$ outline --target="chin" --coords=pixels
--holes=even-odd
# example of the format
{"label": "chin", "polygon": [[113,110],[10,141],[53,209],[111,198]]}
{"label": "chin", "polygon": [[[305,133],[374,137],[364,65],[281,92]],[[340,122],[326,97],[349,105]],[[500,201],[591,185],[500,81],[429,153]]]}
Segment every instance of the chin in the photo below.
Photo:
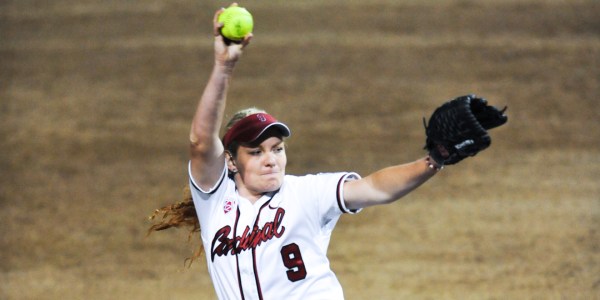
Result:
{"label": "chin", "polygon": [[281,186],[283,181],[282,178],[274,178],[276,179],[269,180],[269,181],[265,186],[265,192],[272,192],[278,190]]}

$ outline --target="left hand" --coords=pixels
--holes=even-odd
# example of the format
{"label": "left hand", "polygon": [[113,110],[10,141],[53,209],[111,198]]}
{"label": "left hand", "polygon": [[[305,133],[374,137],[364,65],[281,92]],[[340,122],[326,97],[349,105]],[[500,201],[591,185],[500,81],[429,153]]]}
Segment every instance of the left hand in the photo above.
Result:
{"label": "left hand", "polygon": [[488,105],[485,99],[472,95],[464,95],[445,103],[434,111],[429,121],[429,124],[425,124],[427,138],[425,147],[428,151],[431,158],[440,166],[455,164],[467,157],[475,155],[490,146],[491,140],[487,130],[503,125],[507,122],[507,116],[505,115],[506,107],[500,110],[495,107]]}

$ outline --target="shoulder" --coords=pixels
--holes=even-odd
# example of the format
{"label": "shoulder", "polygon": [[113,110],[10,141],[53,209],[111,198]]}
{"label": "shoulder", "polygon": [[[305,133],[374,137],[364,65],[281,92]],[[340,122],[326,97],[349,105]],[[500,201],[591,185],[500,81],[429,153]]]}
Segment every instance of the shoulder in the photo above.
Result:
{"label": "shoulder", "polygon": [[333,172],[329,173],[320,173],[300,175],[286,175],[284,178],[284,183],[298,184],[305,183],[309,183],[320,182],[329,180],[338,179],[349,173],[345,172]]}
{"label": "shoulder", "polygon": [[192,177],[189,178],[189,183],[191,194],[195,204],[199,204],[202,202],[206,202],[213,199],[222,198],[229,194],[235,193],[235,182],[224,173],[220,178],[218,182],[211,188],[207,190],[204,190],[197,185]]}
{"label": "shoulder", "polygon": [[361,178],[358,174],[351,172],[332,172],[328,173],[324,173],[308,174],[299,176],[295,175],[286,175],[281,189],[286,189],[303,188],[312,191],[318,191],[324,189],[337,189],[346,181]]}

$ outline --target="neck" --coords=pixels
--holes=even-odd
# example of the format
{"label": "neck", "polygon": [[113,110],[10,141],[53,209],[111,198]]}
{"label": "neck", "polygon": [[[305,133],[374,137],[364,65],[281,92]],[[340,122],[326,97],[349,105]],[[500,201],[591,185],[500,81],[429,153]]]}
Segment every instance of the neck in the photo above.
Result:
{"label": "neck", "polygon": [[249,189],[246,187],[239,173],[235,175],[234,180],[236,184],[236,188],[239,195],[244,198],[248,200],[253,204],[257,202],[265,193],[256,192]]}

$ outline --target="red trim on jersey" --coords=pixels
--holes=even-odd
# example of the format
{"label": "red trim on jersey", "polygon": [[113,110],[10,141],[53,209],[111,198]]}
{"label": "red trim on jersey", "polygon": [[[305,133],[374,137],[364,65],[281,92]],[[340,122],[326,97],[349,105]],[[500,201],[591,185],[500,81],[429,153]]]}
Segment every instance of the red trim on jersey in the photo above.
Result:
{"label": "red trim on jersey", "polygon": [[211,195],[215,193],[223,182],[226,177],[226,175],[225,173],[227,169],[225,165],[225,169],[218,182],[212,189],[210,192],[206,193],[200,189],[201,188],[197,186],[194,180],[191,176],[191,172],[190,175],[190,182],[194,189],[203,194],[206,194]]}
{"label": "red trim on jersey", "polygon": [[[252,247],[252,261],[256,286],[259,299],[262,300],[264,299],[258,273],[258,267],[257,263],[256,254],[257,247]],[[236,264],[238,283],[239,288],[242,300],[245,299],[244,295],[243,286],[239,264],[239,260],[238,251],[235,251],[236,260]],[[278,190],[273,193],[270,199],[263,204],[258,211],[256,219],[254,225],[255,229],[258,225],[259,221],[262,210],[269,205],[274,196],[280,191]],[[236,212],[236,218],[234,226],[233,234],[234,240],[237,236],[237,231],[238,223],[241,213],[238,205]],[[236,249],[234,245],[234,250]]]}
{"label": "red trim on jersey", "polygon": [[[257,247],[253,247],[252,250],[253,266],[258,295],[260,300],[263,300],[262,290],[258,273],[258,269],[256,255],[256,251]],[[262,210],[269,205],[275,194],[270,198],[270,199],[261,206],[257,215],[254,226],[256,228],[258,225]]]}
{"label": "red trim on jersey", "polygon": [[[243,290],[242,285],[241,275],[240,271],[238,254],[237,251],[235,252],[236,262],[237,275],[239,290],[241,295],[241,299],[243,300],[245,299]],[[237,230],[239,218],[241,214],[240,210],[238,205],[236,212],[236,219],[234,224],[233,235],[235,238],[237,235]]]}
{"label": "red trim on jersey", "polygon": [[344,206],[342,203],[343,199],[342,198],[341,192],[342,184],[343,183],[345,178],[346,178],[346,175],[343,175],[338,182],[337,187],[336,193],[337,203],[340,210],[341,211],[344,213],[350,213],[344,207]]}
{"label": "red trim on jersey", "polygon": [[342,184],[346,182],[348,177],[352,176],[356,176],[356,174],[349,173],[344,175],[340,179],[337,185],[337,189],[336,193],[337,203],[339,208],[342,213],[356,213],[361,210],[360,209],[356,210],[351,210],[345,207],[343,200],[344,201],[342,194]]}

